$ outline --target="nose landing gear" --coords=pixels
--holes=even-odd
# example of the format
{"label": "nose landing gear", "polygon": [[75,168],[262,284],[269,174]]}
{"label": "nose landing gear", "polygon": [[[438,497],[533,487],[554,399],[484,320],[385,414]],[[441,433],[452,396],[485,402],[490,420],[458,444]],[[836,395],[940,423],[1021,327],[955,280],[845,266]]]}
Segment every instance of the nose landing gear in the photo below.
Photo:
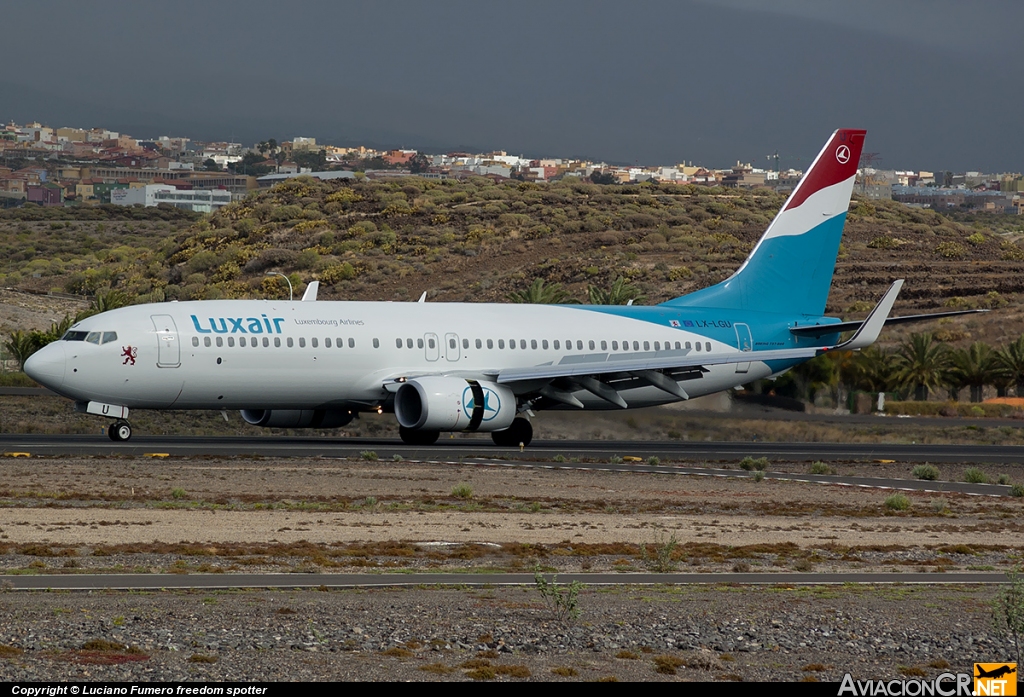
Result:
{"label": "nose landing gear", "polygon": [[112,441],[120,442],[129,440],[132,434],[132,429],[130,423],[124,420],[117,420],[108,427],[108,435]]}

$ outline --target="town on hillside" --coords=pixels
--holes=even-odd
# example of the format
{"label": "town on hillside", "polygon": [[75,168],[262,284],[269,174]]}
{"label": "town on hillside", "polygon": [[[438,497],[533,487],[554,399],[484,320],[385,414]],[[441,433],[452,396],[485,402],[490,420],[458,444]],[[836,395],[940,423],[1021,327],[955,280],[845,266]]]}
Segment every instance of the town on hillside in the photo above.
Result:
{"label": "town on hillside", "polygon": [[[280,142],[270,139],[246,147],[240,143],[196,141],[185,137],[136,138],[103,128],[54,128],[35,122],[20,125],[12,122],[0,127],[0,207],[24,206],[167,205],[196,212],[211,212],[256,190],[295,176],[308,175],[322,179],[365,177],[372,179],[411,176],[439,179],[486,177],[495,180],[554,181],[568,177],[586,178],[597,184],[663,183],[735,188],[770,188],[783,193],[793,188],[803,174],[798,169],[781,170],[774,155],[775,170],[738,162],[730,168],[716,169],[685,163],[663,166],[618,166],[581,159],[531,158],[496,151],[484,153],[451,152],[436,155],[407,149],[377,150],[364,147],[340,147],[317,143],[315,138],[299,137]],[[876,152],[862,158],[856,192],[866,198],[896,200],[913,207],[1017,215],[1024,215],[1024,177],[1021,173],[943,172],[888,170],[880,167]]]}

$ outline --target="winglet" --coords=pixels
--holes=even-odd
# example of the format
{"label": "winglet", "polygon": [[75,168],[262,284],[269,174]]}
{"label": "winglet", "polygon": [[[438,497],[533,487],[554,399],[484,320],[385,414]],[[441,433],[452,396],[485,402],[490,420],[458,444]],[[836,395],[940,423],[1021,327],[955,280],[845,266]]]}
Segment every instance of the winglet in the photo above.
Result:
{"label": "winglet", "polygon": [[301,300],[303,302],[311,302],[316,301],[319,285],[319,281],[311,281],[307,286]]}
{"label": "winglet", "polygon": [[849,350],[865,348],[876,341],[896,300],[898,294],[904,282],[903,278],[894,282],[883,297],[878,303],[851,338],[847,341],[836,346],[832,350]]}

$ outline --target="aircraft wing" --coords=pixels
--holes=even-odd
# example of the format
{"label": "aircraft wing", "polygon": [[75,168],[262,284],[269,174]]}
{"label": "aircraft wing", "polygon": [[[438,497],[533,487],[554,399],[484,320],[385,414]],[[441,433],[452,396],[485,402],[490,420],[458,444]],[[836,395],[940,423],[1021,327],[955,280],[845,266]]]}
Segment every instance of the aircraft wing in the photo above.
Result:
{"label": "aircraft wing", "polygon": [[700,353],[690,350],[673,350],[628,354],[599,353],[565,357],[558,363],[498,370],[495,380],[500,384],[533,384],[540,395],[568,405],[583,407],[572,392],[582,389],[623,408],[628,406],[616,390],[616,382],[623,386],[638,380],[682,399],[689,399],[685,389],[678,384],[690,374],[707,372],[708,366],[771,361],[806,360],[833,350],[850,350],[864,348],[876,340],[904,282],[901,278],[894,282],[883,297],[849,340],[833,346],[720,353]]}
{"label": "aircraft wing", "polygon": [[[616,389],[638,382],[656,387],[680,399],[690,398],[679,382],[708,371],[708,366],[770,361],[807,360],[829,351],[859,349],[871,345],[876,340],[903,284],[903,279],[894,282],[886,293],[850,339],[837,345],[754,351],[731,351],[727,353],[703,353],[690,350],[670,350],[650,352],[614,353],[598,353],[567,356],[558,362],[533,366],[499,369],[468,374],[457,371],[444,371],[444,375],[454,375],[478,379],[482,378],[508,385],[518,393],[539,395],[561,403],[581,408],[583,404],[572,393],[584,389],[623,409],[628,406]],[[383,388],[394,393],[402,383],[420,375],[407,375],[384,380]]]}

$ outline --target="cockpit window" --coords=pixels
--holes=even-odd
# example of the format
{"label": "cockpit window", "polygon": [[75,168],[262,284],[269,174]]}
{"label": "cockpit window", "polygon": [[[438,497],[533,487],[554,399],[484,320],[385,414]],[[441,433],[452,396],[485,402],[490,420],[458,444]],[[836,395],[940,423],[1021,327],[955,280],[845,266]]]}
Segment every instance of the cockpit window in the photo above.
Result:
{"label": "cockpit window", "polygon": [[117,332],[103,332],[101,344],[105,344],[111,342],[115,342],[117,339]]}
{"label": "cockpit window", "polygon": [[83,331],[67,331],[61,340],[70,341],[84,341],[86,338],[88,333]]}
{"label": "cockpit window", "polygon": [[99,345],[101,337],[101,332],[89,332],[85,339],[86,342],[95,344]]}

